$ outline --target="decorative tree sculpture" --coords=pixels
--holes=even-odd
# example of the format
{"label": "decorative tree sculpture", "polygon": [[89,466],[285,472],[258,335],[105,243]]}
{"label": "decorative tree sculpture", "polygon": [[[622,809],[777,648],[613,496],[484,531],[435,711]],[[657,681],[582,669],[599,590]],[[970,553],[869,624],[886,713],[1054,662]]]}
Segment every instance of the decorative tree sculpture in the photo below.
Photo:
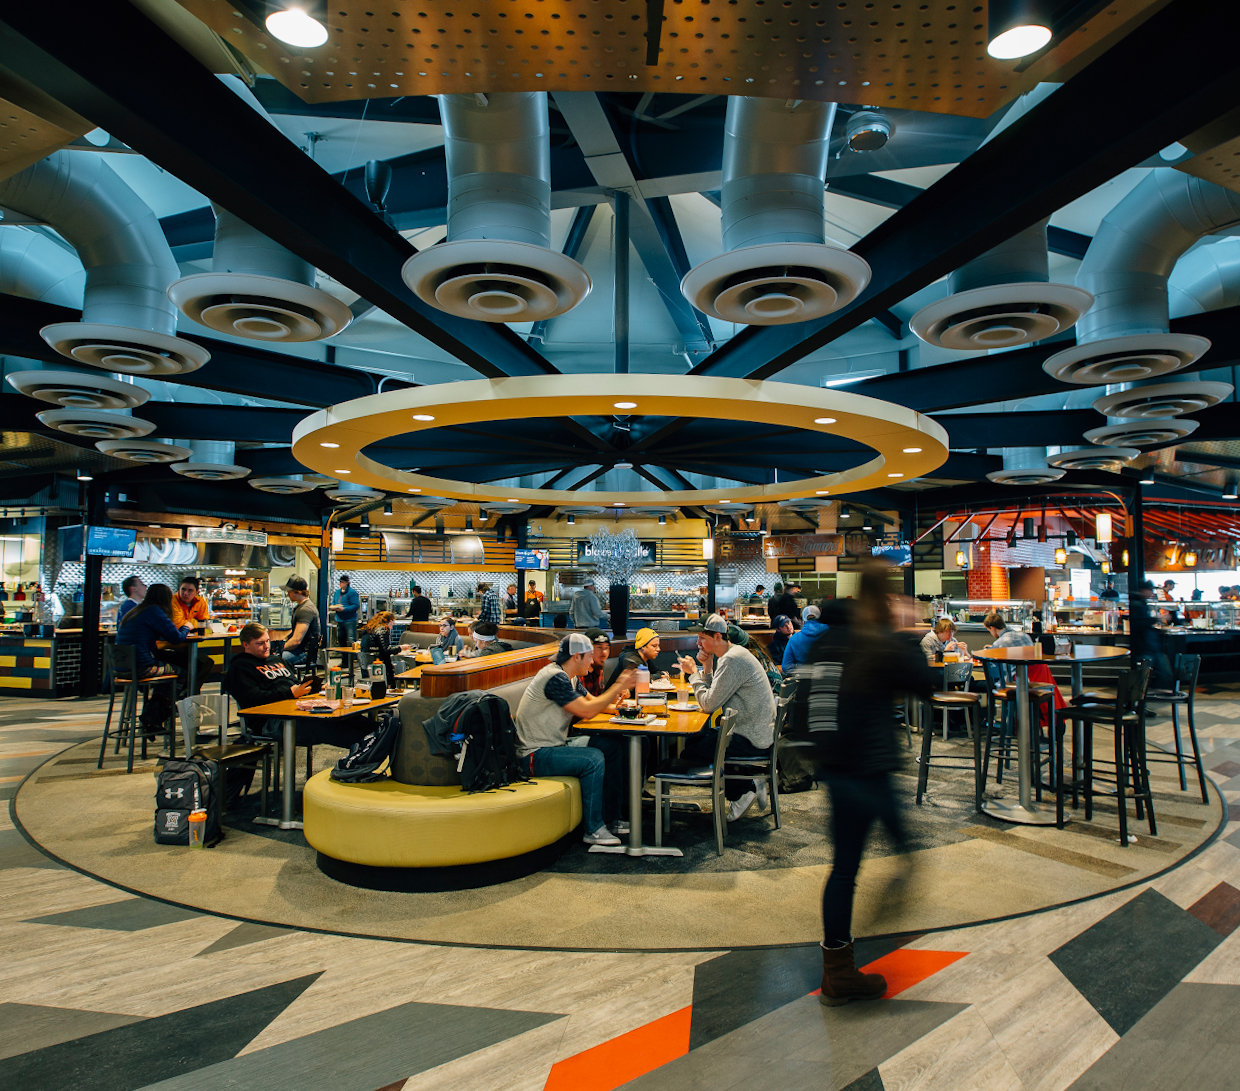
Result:
{"label": "decorative tree sculpture", "polygon": [[627,633],[630,587],[633,578],[647,561],[640,542],[630,528],[614,535],[603,526],[589,537],[588,556],[593,562],[597,576],[605,577],[610,584],[609,603],[613,634],[618,638],[624,638]]}

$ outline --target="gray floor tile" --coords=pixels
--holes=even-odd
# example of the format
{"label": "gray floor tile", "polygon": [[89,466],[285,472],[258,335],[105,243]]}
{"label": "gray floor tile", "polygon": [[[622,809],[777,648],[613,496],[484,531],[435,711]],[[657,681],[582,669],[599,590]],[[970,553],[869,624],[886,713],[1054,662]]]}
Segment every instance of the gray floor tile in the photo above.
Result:
{"label": "gray floor tile", "polygon": [[0,1059],[14,1056],[141,1021],[141,1017],[121,1014],[13,1003],[0,1003]]}
{"label": "gray floor tile", "polygon": [[247,922],[238,925],[219,939],[198,953],[195,957],[201,957],[282,936],[294,934],[292,929]]}
{"label": "gray floor tile", "polygon": [[31,923],[70,927],[102,929],[116,931],[133,932],[193,918],[202,915],[193,911],[143,898],[132,898],[121,901],[28,919],[23,923]]}

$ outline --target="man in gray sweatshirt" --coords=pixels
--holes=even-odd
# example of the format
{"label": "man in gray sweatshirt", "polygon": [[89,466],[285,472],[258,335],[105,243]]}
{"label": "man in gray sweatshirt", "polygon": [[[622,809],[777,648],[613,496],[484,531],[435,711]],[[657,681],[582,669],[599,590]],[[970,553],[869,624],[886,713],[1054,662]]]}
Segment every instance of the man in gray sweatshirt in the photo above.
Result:
{"label": "man in gray sweatshirt", "polygon": [[[735,756],[765,755],[772,743],[776,703],[765,671],[754,655],[745,648],[729,642],[727,621],[716,613],[707,617],[698,638],[699,652],[697,658],[684,657],[678,662],[694,690],[700,708],[707,713],[720,709],[733,709],[737,715],[727,754]],[[727,780],[724,793],[732,803],[728,813],[729,822],[740,818],[757,799],[764,810],[770,795],[764,782],[758,791],[753,781]],[[708,763],[713,760],[718,730],[709,728],[690,738],[683,755],[692,761]]]}

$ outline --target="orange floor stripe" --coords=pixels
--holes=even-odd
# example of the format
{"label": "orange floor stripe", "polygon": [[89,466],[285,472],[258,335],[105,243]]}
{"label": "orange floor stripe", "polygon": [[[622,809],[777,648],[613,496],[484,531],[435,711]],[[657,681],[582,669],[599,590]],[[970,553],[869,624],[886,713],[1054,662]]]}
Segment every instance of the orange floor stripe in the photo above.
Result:
{"label": "orange floor stripe", "polygon": [[561,1061],[552,1066],[544,1091],[610,1091],[688,1053],[692,1010],[690,1006]]}
{"label": "orange floor stripe", "polygon": [[888,989],[883,998],[891,998],[924,980],[965,956],[968,952],[935,951],[903,948],[894,951],[861,968],[866,972],[880,973],[887,979]]}

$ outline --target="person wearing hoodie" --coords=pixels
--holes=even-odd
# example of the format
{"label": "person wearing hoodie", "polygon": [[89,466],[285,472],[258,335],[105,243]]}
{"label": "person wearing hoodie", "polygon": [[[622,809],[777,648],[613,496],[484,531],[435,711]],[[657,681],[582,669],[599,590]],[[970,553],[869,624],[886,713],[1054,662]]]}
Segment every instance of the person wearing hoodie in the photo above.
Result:
{"label": "person wearing hoodie", "polygon": [[803,628],[791,636],[788,640],[781,664],[782,671],[786,675],[800,665],[806,662],[811,648],[818,637],[827,631],[828,627],[821,619],[821,611],[819,606],[814,605],[806,608]]}
{"label": "person wearing hoodie", "polygon": [[776,665],[781,665],[790,639],[794,634],[794,626],[791,618],[785,615],[778,615],[771,620],[775,632],[767,648],[768,655]]}
{"label": "person wearing hoodie", "polygon": [[[226,690],[242,709],[305,696],[314,688],[315,682],[308,680],[298,685],[288,664],[280,657],[272,657],[270,653],[271,640],[268,630],[260,624],[252,622],[243,627],[239,635],[242,652],[232,658],[226,681]],[[247,717],[247,727],[251,734],[262,734],[268,721],[268,717]]]}

